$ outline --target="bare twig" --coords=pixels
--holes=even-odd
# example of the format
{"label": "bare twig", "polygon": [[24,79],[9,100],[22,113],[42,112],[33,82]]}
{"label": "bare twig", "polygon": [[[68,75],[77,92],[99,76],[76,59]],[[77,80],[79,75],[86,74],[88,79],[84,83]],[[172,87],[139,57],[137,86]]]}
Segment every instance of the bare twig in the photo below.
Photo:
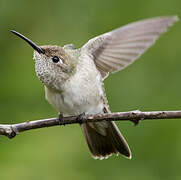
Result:
{"label": "bare twig", "polygon": [[14,137],[21,132],[28,130],[46,127],[56,126],[59,125],[63,125],[79,123],[95,122],[106,120],[107,121],[130,121],[134,123],[136,125],[138,124],[140,120],[164,119],[181,119],[181,111],[161,111],[143,112],[136,110],[137,111],[124,112],[112,113],[102,114],[90,115],[86,115],[81,118],[81,122],[80,121],[76,116],[63,117],[63,119],[59,121],[59,118],[54,118],[31,121],[28,121],[23,123],[13,124],[0,124],[0,135],[4,135],[10,138]]}

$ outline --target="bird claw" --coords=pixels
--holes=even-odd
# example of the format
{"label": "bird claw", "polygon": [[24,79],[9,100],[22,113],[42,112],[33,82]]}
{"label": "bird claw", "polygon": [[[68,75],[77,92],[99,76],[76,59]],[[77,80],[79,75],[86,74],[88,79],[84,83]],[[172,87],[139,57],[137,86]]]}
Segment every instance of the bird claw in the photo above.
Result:
{"label": "bird claw", "polygon": [[64,125],[65,126],[64,118],[62,114],[59,114],[58,118],[59,122],[60,125]]}
{"label": "bird claw", "polygon": [[76,121],[77,119],[77,123],[79,123],[81,125],[83,122],[83,117],[85,116],[85,112],[83,113],[81,113],[81,114],[77,116]]}

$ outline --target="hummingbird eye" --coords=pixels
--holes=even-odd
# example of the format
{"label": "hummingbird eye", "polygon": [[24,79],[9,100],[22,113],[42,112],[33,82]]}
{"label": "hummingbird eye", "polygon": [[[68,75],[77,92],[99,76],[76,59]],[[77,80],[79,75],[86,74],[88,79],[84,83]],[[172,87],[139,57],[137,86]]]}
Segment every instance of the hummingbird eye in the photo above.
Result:
{"label": "hummingbird eye", "polygon": [[55,55],[52,59],[53,62],[55,63],[62,62],[60,58],[56,56]]}

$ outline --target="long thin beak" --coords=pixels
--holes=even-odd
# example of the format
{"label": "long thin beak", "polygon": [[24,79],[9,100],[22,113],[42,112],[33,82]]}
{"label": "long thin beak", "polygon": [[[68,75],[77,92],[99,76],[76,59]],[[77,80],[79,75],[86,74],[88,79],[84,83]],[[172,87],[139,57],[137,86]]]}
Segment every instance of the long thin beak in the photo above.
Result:
{"label": "long thin beak", "polygon": [[10,32],[11,32],[19,37],[24,40],[35,50],[39,53],[42,54],[40,53],[44,54],[45,53],[44,50],[37,45],[32,41],[23,35],[13,30],[10,30]]}

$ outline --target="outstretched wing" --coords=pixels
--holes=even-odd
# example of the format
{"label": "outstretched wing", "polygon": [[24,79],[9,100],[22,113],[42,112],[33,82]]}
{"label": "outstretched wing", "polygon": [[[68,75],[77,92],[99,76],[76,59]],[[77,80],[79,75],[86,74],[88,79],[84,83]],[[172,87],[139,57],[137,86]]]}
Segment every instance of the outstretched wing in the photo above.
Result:
{"label": "outstretched wing", "polygon": [[82,52],[88,52],[93,58],[97,68],[100,72],[104,80],[110,72],[114,72],[119,71],[127,66],[133,62],[145,52],[155,41],[162,33],[166,31],[168,27],[178,20],[177,16],[172,16],[168,17],[161,17],[144,20],[132,23],[122,27],[89,40],[81,49]]}

